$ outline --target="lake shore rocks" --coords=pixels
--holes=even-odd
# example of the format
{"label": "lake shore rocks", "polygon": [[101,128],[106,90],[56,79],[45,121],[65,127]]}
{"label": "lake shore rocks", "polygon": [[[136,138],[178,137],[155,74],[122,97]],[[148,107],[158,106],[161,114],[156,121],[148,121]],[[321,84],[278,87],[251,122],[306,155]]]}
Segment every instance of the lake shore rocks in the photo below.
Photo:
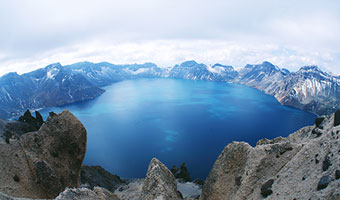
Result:
{"label": "lake shore rocks", "polygon": [[[252,147],[246,143],[242,142],[234,142],[226,146],[216,161],[204,184],[200,200],[231,199],[292,199],[339,199],[340,195],[340,190],[338,189],[340,182],[337,178],[337,171],[340,165],[340,126],[336,126],[337,114],[332,114],[316,120],[316,125],[303,128],[285,138],[280,137],[272,140],[264,139],[259,141],[255,147]],[[320,129],[322,134],[316,135],[312,132],[316,128]]]}

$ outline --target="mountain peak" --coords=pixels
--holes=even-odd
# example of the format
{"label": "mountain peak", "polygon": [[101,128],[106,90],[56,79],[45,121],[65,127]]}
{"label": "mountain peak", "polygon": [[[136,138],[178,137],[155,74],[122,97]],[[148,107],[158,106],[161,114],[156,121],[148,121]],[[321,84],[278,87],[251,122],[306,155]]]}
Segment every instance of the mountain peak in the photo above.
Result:
{"label": "mountain peak", "polygon": [[260,70],[264,70],[262,69],[269,71],[267,70],[272,71],[280,71],[280,69],[278,67],[267,61],[265,61],[261,64],[254,64],[256,65],[252,64],[254,65],[250,64],[248,64],[244,67],[247,69]]}
{"label": "mountain peak", "polygon": [[5,78],[12,77],[16,77],[20,75],[16,72],[10,72],[6,74],[5,73],[2,77],[1,75],[0,78]]}
{"label": "mountain peak", "polygon": [[312,72],[318,71],[322,71],[319,67],[315,65],[310,65],[312,66],[305,66],[300,68],[299,71],[306,72],[311,72],[314,71]]}
{"label": "mountain peak", "polygon": [[199,64],[197,62],[193,60],[189,60],[189,61],[182,62],[180,65],[180,66],[185,67],[189,67]]}
{"label": "mountain peak", "polygon": [[275,67],[272,63],[268,61],[265,61],[261,64],[264,66],[272,66],[270,67],[274,66]]}
{"label": "mountain peak", "polygon": [[49,65],[44,68],[48,69],[53,69],[51,68],[61,69],[63,66],[58,62],[56,63],[54,63]]}
{"label": "mountain peak", "polygon": [[278,67],[274,65],[270,62],[268,61],[264,61],[261,65],[266,68],[273,69],[277,71],[280,71],[279,67]]}

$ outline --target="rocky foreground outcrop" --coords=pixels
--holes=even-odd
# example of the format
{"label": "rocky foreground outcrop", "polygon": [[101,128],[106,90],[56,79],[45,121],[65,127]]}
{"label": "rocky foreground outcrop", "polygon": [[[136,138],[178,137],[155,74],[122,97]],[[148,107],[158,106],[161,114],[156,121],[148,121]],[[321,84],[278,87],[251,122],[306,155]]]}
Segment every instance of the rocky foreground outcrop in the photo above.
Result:
{"label": "rocky foreground outcrop", "polygon": [[[133,199],[150,200],[158,199],[167,200],[190,199],[198,198],[182,194],[177,190],[181,190],[174,176],[165,165],[155,158],[151,160],[144,182],[140,180],[116,188],[124,182],[117,176],[110,174],[100,167],[81,166],[86,150],[86,131],[82,124],[67,110],[59,114],[51,113],[46,122],[36,131],[14,135],[16,137],[3,137],[9,130],[7,124],[12,123],[25,127],[26,120],[19,122],[0,121],[0,199],[11,200],[24,200],[20,198],[39,199],[74,200],[86,199],[115,200]],[[264,139],[259,141],[255,147],[243,142],[234,142],[226,146],[216,161],[204,184],[200,199],[204,200],[253,199],[317,199],[340,200],[340,110],[334,114],[320,117],[315,120],[315,125],[303,128],[285,138],[280,137],[272,140]],[[82,187],[80,187],[80,177],[82,177]],[[134,193],[128,196],[127,192]],[[136,185],[133,190],[132,184]]]}
{"label": "rocky foreground outcrop", "polygon": [[[55,200],[120,200],[118,197],[107,190],[103,188],[99,187],[95,187],[93,190],[86,188],[72,188],[74,189],[67,188],[56,197]],[[0,199],[3,200],[40,200],[38,199],[17,198],[16,198],[5,194],[0,192]],[[42,200],[44,199],[39,199]]]}
{"label": "rocky foreground outcrop", "polygon": [[111,192],[113,192],[121,185],[125,183],[119,176],[115,175],[114,175],[110,173],[100,166],[91,166],[83,165],[81,168],[80,178],[81,180],[81,185],[93,189],[96,187],[100,187],[105,188]]}
{"label": "rocky foreground outcrop", "polygon": [[167,167],[157,159],[153,158],[150,163],[148,167],[148,169],[142,190],[142,193],[140,198],[143,200],[152,200],[157,199],[170,200],[174,200],[181,199],[181,195],[180,194],[177,190],[177,185],[176,180],[173,174],[169,171]]}
{"label": "rocky foreground outcrop", "polygon": [[0,191],[6,194],[14,197],[37,198],[54,198],[67,187],[80,187],[80,168],[86,152],[86,130],[79,120],[67,110],[59,114],[51,114],[38,131],[26,133],[17,138],[10,138],[7,140],[0,140]]}
{"label": "rocky foreground outcrop", "polygon": [[340,199],[340,191],[339,187],[340,183],[340,128],[339,124],[340,116],[339,111],[335,114],[321,117],[316,120],[316,125],[304,128],[290,135],[286,138],[276,138],[272,140],[263,139],[258,142],[256,147],[252,147],[246,143],[242,142],[234,142],[226,146],[215,163],[205,182],[200,199],[205,200],[251,199],[316,199],[327,199],[336,200]]}

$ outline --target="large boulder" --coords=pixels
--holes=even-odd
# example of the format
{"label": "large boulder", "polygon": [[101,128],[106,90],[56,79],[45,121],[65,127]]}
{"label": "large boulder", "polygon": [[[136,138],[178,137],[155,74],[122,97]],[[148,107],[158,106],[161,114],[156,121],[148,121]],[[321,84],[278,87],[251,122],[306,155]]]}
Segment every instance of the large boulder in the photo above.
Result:
{"label": "large boulder", "polygon": [[181,195],[180,194],[177,190],[177,184],[174,175],[170,172],[166,166],[157,159],[153,158],[150,163],[148,169],[142,190],[142,193],[140,199],[145,200],[152,200],[156,199],[171,200],[181,199]]}
{"label": "large boulder", "polygon": [[10,139],[8,143],[0,141],[0,174],[0,191],[14,197],[39,198],[54,198],[67,187],[80,187],[80,168],[86,152],[86,130],[80,121],[72,114],[68,111],[63,111],[62,113],[49,116],[47,120],[38,131],[26,133],[21,136],[17,139]]}
{"label": "large boulder", "polygon": [[200,200],[235,199],[318,199],[339,199],[340,193],[338,189],[340,181],[337,177],[338,166],[340,166],[339,142],[340,134],[340,126],[335,126],[336,115],[323,116],[324,119],[318,125],[322,125],[322,134],[317,138],[313,132],[314,126],[306,127],[290,135],[286,138],[277,138],[272,140],[264,139],[260,141],[253,147],[243,142],[234,142],[226,146],[216,161],[204,184]]}

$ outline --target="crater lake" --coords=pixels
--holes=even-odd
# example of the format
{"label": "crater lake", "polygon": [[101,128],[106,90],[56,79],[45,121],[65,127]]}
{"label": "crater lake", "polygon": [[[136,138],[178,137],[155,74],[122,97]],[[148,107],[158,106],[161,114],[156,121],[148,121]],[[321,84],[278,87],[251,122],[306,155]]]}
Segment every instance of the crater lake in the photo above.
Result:
{"label": "crater lake", "polygon": [[51,107],[41,110],[41,114],[46,118],[51,111],[58,113],[66,109],[70,110],[84,125],[87,131],[87,149],[84,164],[91,165],[99,165],[107,170],[124,178],[141,178],[145,176],[149,162],[155,156],[169,168],[176,164],[177,168],[182,162],[186,163],[192,179],[198,178],[205,179],[212,167],[216,159],[226,145],[233,141],[245,141],[254,146],[259,139],[266,138],[270,139],[280,136],[286,136],[305,126],[314,124],[315,115],[301,110],[281,105],[275,98],[255,89],[240,85],[217,82],[185,80],[177,79],[157,78],[155,79],[138,79],[119,82],[103,88],[106,92],[93,100],[80,102],[59,107]]}

